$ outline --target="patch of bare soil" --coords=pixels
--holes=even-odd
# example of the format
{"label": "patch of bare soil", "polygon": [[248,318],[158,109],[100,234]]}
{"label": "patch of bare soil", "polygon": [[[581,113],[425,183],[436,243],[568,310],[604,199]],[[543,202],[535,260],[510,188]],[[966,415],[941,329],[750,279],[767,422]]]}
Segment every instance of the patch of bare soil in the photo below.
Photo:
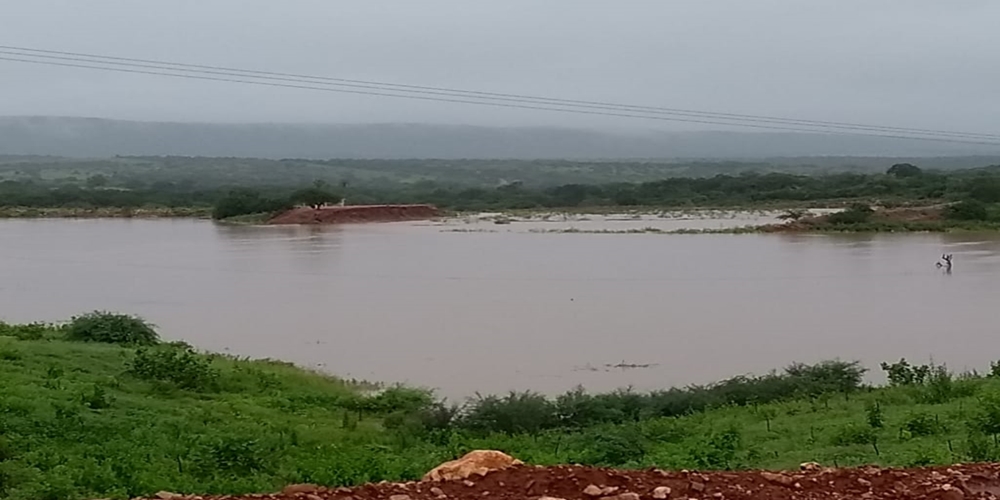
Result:
{"label": "patch of bare soil", "polygon": [[668,472],[656,470],[626,471],[573,466],[539,467],[520,465],[462,479],[394,484],[387,483],[367,485],[356,488],[327,488],[311,485],[292,485],[280,493],[239,497],[193,497],[160,493],[158,499],[179,499],[370,500],[541,500],[546,499],[583,500],[749,499],[788,500],[849,499],[890,499],[935,500],[996,499],[1000,492],[1000,464],[959,465],[948,467],[909,469],[884,469],[873,467],[854,469],[827,469],[814,464],[803,464],[803,470],[791,472]]}
{"label": "patch of bare soil", "polygon": [[327,224],[350,223],[384,222],[431,219],[441,215],[439,210],[432,205],[357,205],[353,206],[342,206],[324,207],[317,209],[306,207],[293,208],[276,216],[269,220],[267,224]]}

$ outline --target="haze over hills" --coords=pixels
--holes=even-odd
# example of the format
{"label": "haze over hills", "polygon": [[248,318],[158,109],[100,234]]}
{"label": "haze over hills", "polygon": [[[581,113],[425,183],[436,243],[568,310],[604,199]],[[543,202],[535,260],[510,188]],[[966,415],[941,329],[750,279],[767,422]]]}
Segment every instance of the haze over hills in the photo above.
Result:
{"label": "haze over hills", "polygon": [[277,158],[426,158],[457,159],[461,158],[564,159],[697,158],[737,159],[799,156],[948,156],[1000,154],[1000,146],[905,140],[889,138],[799,133],[758,133],[713,131],[693,132],[608,132],[570,128],[498,127],[418,124],[230,124],[146,122],[86,118],[42,117],[0,117],[0,155],[46,155],[70,157],[107,157],[117,155],[160,155]]}

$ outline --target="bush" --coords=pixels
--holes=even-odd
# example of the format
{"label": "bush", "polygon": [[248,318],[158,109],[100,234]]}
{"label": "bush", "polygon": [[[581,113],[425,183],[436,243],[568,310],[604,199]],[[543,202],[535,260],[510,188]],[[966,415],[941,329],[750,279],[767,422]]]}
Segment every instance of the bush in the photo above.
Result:
{"label": "bush", "polygon": [[977,200],[966,200],[954,204],[947,207],[944,213],[946,218],[956,220],[980,221],[984,221],[990,218],[987,205]]}
{"label": "bush", "polygon": [[897,386],[923,385],[930,375],[931,367],[927,365],[911,366],[903,357],[899,362],[891,364],[884,362],[881,363],[882,370],[886,372],[890,385]]}
{"label": "bush", "polygon": [[833,213],[827,216],[827,222],[838,225],[845,224],[861,224],[869,221],[874,213],[874,210],[866,204],[856,203],[842,211]]}
{"label": "bush", "polygon": [[911,414],[903,425],[903,429],[909,433],[913,437],[923,437],[935,435],[943,433],[946,429],[936,416],[921,412]]}
{"label": "bush", "polygon": [[914,165],[907,163],[893,164],[887,171],[887,175],[894,176],[898,178],[914,177],[919,176],[923,173],[922,169]]}
{"label": "bush", "polygon": [[961,380],[955,380],[954,376],[949,372],[944,365],[933,367],[927,380],[926,388],[918,399],[922,402],[932,404],[942,404],[957,398],[972,396],[976,391],[978,387],[978,383],[974,380],[969,379]]}
{"label": "bush", "polygon": [[140,379],[173,384],[180,388],[199,391],[212,391],[218,388],[219,372],[212,367],[209,360],[187,349],[182,349],[171,347],[162,347],[150,349],[138,349],[130,363],[129,372]]}
{"label": "bush", "polygon": [[583,465],[598,466],[619,467],[640,462],[646,455],[648,451],[648,443],[642,434],[633,425],[624,428],[603,430],[599,430],[587,433],[585,437],[589,443],[585,450],[575,461]]}
{"label": "bush", "polygon": [[994,436],[1000,435],[1000,393],[993,392],[980,397],[977,410],[970,423],[970,428],[982,434]]}
{"label": "bush", "polygon": [[546,398],[539,394],[531,392],[512,392],[507,396],[502,398],[495,396],[480,397],[471,403],[470,409],[462,416],[459,422],[462,427],[482,432],[497,432],[510,434],[523,433],[533,433],[541,430],[555,427],[557,420],[554,405]]}
{"label": "bush", "polygon": [[856,424],[848,424],[840,429],[833,437],[832,443],[837,446],[842,446],[866,444],[870,444],[874,442],[876,438],[876,431],[869,426],[864,426]]}
{"label": "bush", "polygon": [[711,435],[706,442],[690,450],[690,455],[699,467],[709,469],[731,469],[741,444],[742,438],[739,430],[732,428],[725,431]]}
{"label": "bush", "polygon": [[222,219],[242,215],[276,212],[290,207],[290,204],[282,200],[264,197],[258,190],[244,188],[231,190],[215,204],[212,215],[213,219]]}
{"label": "bush", "polygon": [[12,325],[0,322],[0,336],[8,336],[16,338],[19,340],[41,340],[48,334],[54,332],[54,328],[44,323],[36,323]]}
{"label": "bush", "polygon": [[96,311],[81,316],[73,317],[66,329],[66,338],[73,341],[96,342],[124,345],[153,345],[159,343],[159,337],[153,325],[138,317],[107,312]]}

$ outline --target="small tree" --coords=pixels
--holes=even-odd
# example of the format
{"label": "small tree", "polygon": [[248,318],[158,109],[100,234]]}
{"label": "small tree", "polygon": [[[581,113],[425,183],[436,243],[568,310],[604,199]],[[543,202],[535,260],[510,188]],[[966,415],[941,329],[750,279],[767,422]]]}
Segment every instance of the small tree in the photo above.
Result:
{"label": "small tree", "polygon": [[292,194],[291,199],[292,203],[299,204],[303,204],[309,206],[314,209],[318,209],[328,203],[339,201],[340,197],[324,187],[317,186],[301,189]]}
{"label": "small tree", "polygon": [[886,173],[898,178],[913,177],[921,175],[924,172],[918,167],[909,163],[899,163],[891,166]]}

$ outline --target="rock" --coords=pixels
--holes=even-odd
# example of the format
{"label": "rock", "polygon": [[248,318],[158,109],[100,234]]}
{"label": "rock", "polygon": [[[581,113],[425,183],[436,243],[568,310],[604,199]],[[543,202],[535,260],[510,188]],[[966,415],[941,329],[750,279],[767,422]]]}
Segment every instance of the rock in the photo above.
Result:
{"label": "rock", "polygon": [[816,462],[807,462],[800,464],[800,470],[807,471],[816,471],[821,470],[821,465]]}
{"label": "rock", "polygon": [[437,487],[432,487],[430,490],[431,494],[432,494],[438,497],[444,496],[445,494],[443,490]]}
{"label": "rock", "polygon": [[566,500],[564,499],[555,497],[543,496],[538,499],[539,500]]}
{"label": "rock", "polygon": [[613,486],[609,486],[601,488],[601,495],[606,496],[610,496],[617,492],[619,489],[619,487]]}
{"label": "rock", "polygon": [[768,472],[761,472],[761,477],[767,481],[772,483],[781,485],[786,486],[791,486],[796,482],[793,478],[780,474]]}
{"label": "rock", "polygon": [[183,495],[165,491],[160,491],[155,494],[156,498],[163,500],[170,500],[183,498]]}
{"label": "rock", "polygon": [[652,492],[652,498],[656,500],[663,500],[668,499],[672,491],[670,487],[666,486],[661,486],[656,488]]}
{"label": "rock", "polygon": [[724,494],[720,492],[717,492],[713,494],[712,497],[717,500],[720,500],[724,498]]}
{"label": "rock", "polygon": [[294,484],[286,486],[282,489],[281,493],[286,495],[290,495],[310,493],[315,493],[319,491],[320,487],[314,484]]}
{"label": "rock", "polygon": [[704,491],[705,489],[705,484],[698,482],[690,482],[689,487],[692,491],[700,493]]}
{"label": "rock", "polygon": [[964,500],[965,496],[964,492],[958,488],[953,487],[951,484],[946,484],[941,486],[941,494],[939,498],[942,500]]}
{"label": "rock", "polygon": [[324,500],[323,498],[315,494],[306,494],[306,500]]}
{"label": "rock", "polygon": [[857,482],[863,487],[870,488],[872,485],[871,481],[867,480],[863,478],[858,478]]}
{"label": "rock", "polygon": [[411,500],[411,496],[404,494],[397,494],[389,496],[389,500]]}
{"label": "rock", "polygon": [[516,465],[523,465],[521,461],[501,452],[493,450],[475,450],[458,459],[442,464],[428,472],[423,478],[426,481],[438,481],[466,479],[473,475],[485,475],[489,472],[504,469]]}
{"label": "rock", "polygon": [[601,500],[640,500],[640,495],[636,493],[627,492],[612,496],[606,496],[601,498]]}
{"label": "rock", "polygon": [[598,497],[603,495],[602,490],[598,485],[590,484],[584,489],[582,493],[587,496],[594,497]]}
{"label": "rock", "polygon": [[470,488],[475,486],[475,484],[474,482],[469,480],[467,480],[463,481],[463,483],[466,487],[470,487]]}

